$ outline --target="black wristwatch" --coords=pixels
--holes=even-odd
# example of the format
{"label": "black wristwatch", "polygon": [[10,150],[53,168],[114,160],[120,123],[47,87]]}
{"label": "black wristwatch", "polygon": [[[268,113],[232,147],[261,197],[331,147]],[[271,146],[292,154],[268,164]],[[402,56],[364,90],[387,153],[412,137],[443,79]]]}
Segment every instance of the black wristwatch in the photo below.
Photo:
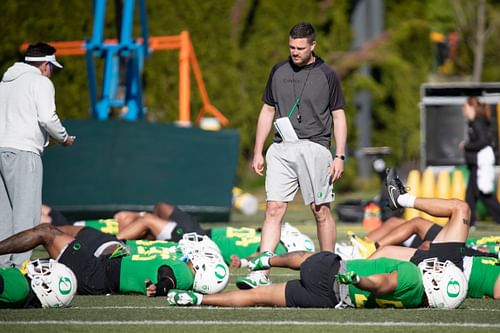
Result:
{"label": "black wristwatch", "polygon": [[335,158],[342,159],[340,160],[345,160],[345,155],[335,155]]}

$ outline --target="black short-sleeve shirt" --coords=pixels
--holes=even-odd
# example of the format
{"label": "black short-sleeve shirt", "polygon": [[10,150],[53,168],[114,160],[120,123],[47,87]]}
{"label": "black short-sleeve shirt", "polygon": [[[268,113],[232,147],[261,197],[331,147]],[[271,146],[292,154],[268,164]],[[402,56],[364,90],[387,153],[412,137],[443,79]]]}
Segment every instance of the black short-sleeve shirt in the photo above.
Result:
{"label": "black short-sleeve shirt", "polygon": [[[330,144],[332,128],[332,111],[345,108],[345,103],[339,79],[335,71],[317,56],[315,62],[309,65],[298,67],[289,59],[275,65],[272,69],[265,88],[262,99],[265,104],[275,107],[276,111],[275,116],[277,118],[289,116],[292,124],[297,134],[300,139],[309,139],[330,149]],[[273,142],[281,142],[281,137],[276,133]],[[290,114],[295,104],[297,105],[290,116]]]}

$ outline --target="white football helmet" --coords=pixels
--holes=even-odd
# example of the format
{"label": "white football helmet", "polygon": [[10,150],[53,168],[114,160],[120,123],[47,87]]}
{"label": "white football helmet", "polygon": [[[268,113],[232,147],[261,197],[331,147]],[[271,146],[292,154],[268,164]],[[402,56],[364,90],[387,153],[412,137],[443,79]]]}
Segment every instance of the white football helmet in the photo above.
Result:
{"label": "white football helmet", "polygon": [[424,289],[428,299],[429,306],[434,308],[447,309],[452,309],[456,308],[462,304],[466,297],[468,288],[468,283],[464,274],[459,268],[450,261],[443,262],[439,262],[437,258],[430,258],[421,262],[418,266],[421,272],[423,281]]}
{"label": "white football helmet", "polygon": [[200,235],[194,232],[184,234],[182,239],[178,243],[181,250],[184,255],[187,255],[192,252],[194,253],[201,252],[203,248],[206,251],[211,250],[210,252],[216,253],[220,255],[220,250],[216,243],[209,238],[208,236],[204,235]]}
{"label": "white football helmet", "polygon": [[313,241],[306,235],[302,233],[296,228],[291,225],[286,221],[281,227],[281,233],[280,240],[283,244],[288,252],[297,251],[305,251],[314,252],[315,248]]}
{"label": "white football helmet", "polygon": [[31,286],[35,294],[40,301],[43,308],[64,307],[70,304],[77,290],[77,280],[73,272],[66,266],[52,259],[38,259],[29,263],[26,268],[28,277],[31,279]]}
{"label": "white football helmet", "polygon": [[205,294],[211,294],[220,292],[225,288],[229,280],[229,269],[223,260],[222,257],[210,252],[206,252],[196,255],[190,255],[190,259],[192,263],[195,273],[193,285],[193,290]]}

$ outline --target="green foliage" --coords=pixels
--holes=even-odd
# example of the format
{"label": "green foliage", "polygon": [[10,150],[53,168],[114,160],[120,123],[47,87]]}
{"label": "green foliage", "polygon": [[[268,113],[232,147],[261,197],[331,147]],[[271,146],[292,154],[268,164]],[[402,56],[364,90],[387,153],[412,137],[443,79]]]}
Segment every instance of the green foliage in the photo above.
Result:
{"label": "green foliage", "polygon": [[[420,115],[418,107],[420,86],[426,79],[432,64],[431,44],[428,37],[430,31],[429,26],[425,21],[418,19],[409,19],[387,30],[390,40],[373,52],[378,54],[374,61],[368,63],[374,73],[379,73],[375,77],[363,75],[356,72],[352,75],[344,79],[344,86],[346,90],[353,91],[368,90],[372,93],[373,103],[372,114],[373,146],[389,146],[393,149],[392,164],[401,162],[407,159],[414,159],[419,157],[419,119]],[[351,117],[356,110],[349,109]],[[399,8],[395,7],[395,12],[399,12]],[[350,127],[356,133],[356,127]],[[354,141],[350,139],[351,146]]]}
{"label": "green foliage", "polygon": [[[467,81],[470,79],[473,68],[474,58],[473,49],[477,44],[476,35],[477,37],[478,9],[479,1],[461,0],[436,0],[434,1],[427,1],[428,14],[427,18],[431,26],[432,31],[447,34],[451,32],[456,32],[459,34],[458,47],[458,52],[450,61],[446,70],[448,76],[443,79]],[[496,63],[496,59],[500,48],[500,41],[497,37],[500,30],[500,5],[499,1],[485,0],[485,26],[484,47],[484,61],[482,75],[482,82],[500,81],[500,69]]]}
{"label": "green foliage", "polygon": [[[91,1],[75,1],[53,0],[45,2],[8,0],[0,2],[0,12],[13,23],[2,25],[2,42],[0,46],[0,69],[2,73],[15,61],[22,60],[22,54],[19,48],[23,42],[81,40],[91,35],[92,20]],[[53,80],[56,87],[56,98],[59,114],[64,118],[82,118],[87,117],[89,108],[89,101],[87,89],[85,62],[82,56],[69,58],[64,57],[60,59],[63,64],[64,69],[55,73]],[[78,13],[76,20],[74,13]]]}
{"label": "green foliage", "polygon": [[455,20],[453,9],[450,3],[450,0],[435,0],[433,1],[427,1],[427,7],[426,14],[431,26],[432,31],[433,31],[445,34],[456,31]]}
{"label": "green foliage", "polygon": [[[239,129],[241,137],[240,177],[248,177],[257,119],[262,104],[261,97],[271,67],[288,56],[287,35],[291,26],[302,21],[310,21],[317,29],[317,54],[335,68],[338,64],[330,60],[333,53],[350,51],[353,33],[349,16],[353,2],[348,0],[326,1],[322,0],[304,1],[229,0],[205,1],[194,0],[172,1],[148,0],[147,5],[150,36],[177,35],[184,30],[189,31],[209,96],[213,104],[230,119],[230,127]],[[404,1],[386,0],[384,18],[389,39],[375,50],[376,57],[356,63],[355,68],[368,64],[375,76],[364,76],[354,71],[342,78],[343,89],[346,96],[349,131],[348,144],[351,151],[356,150],[356,123],[357,111],[353,96],[361,89],[367,89],[373,93],[373,145],[390,146],[395,153],[391,162],[396,163],[419,157],[419,111],[420,85],[427,81],[432,70],[433,48],[429,40],[429,31],[451,32],[456,30],[450,2],[446,0],[431,1],[411,0]],[[43,2],[24,0],[5,0],[0,2],[0,12],[13,24],[3,24],[0,48],[0,68],[2,72],[21,56],[19,46],[24,42],[82,40],[92,35],[92,0],[54,0]],[[173,122],[178,118],[178,51],[156,51],[146,60],[144,68],[145,94],[144,98],[149,120]],[[84,56],[78,57],[60,57],[65,68],[54,76],[58,111],[62,118],[89,118],[89,100]],[[484,74],[484,80],[500,81],[500,69],[496,63],[500,41],[493,32],[487,40]],[[459,46],[458,74],[470,73],[472,61],[471,52],[462,42]],[[495,32],[500,28],[498,2],[488,1],[488,21]],[[108,1],[108,12],[105,37],[110,38],[117,36],[114,21],[114,1]],[[356,175],[356,163],[352,157],[341,186],[347,189],[353,186]],[[202,106],[200,95],[192,78],[191,108],[193,121]],[[139,23],[137,14],[134,35],[139,36]]]}
{"label": "green foliage", "polygon": [[496,82],[500,81],[500,67],[497,60],[498,58],[500,47],[500,40],[498,37],[500,30],[500,2],[496,1],[495,3],[488,3],[487,11],[489,27],[486,42],[483,73],[482,80],[486,82]]}

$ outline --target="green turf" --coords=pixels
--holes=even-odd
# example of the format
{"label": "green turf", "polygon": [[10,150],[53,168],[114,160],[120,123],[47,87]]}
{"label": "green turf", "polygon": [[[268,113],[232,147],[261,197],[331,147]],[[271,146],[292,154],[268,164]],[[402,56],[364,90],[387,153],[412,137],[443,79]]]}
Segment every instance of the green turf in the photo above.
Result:
{"label": "green turf", "polygon": [[77,296],[70,309],[41,309],[1,310],[0,328],[2,332],[93,332],[97,331],[116,332],[156,332],[163,330],[177,332],[195,331],[206,332],[236,332],[240,330],[246,332],[290,332],[306,332],[312,329],[316,331],[380,332],[428,332],[438,329],[442,332],[462,332],[469,331],[495,332],[500,330],[499,314],[500,310],[500,302],[491,300],[467,300],[460,309],[448,311],[424,309],[414,310],[370,309],[335,310],[311,309],[253,308],[244,309],[238,308],[197,307],[187,308],[166,306],[164,298],[149,299],[143,296],[131,296],[116,295],[112,296]]}

